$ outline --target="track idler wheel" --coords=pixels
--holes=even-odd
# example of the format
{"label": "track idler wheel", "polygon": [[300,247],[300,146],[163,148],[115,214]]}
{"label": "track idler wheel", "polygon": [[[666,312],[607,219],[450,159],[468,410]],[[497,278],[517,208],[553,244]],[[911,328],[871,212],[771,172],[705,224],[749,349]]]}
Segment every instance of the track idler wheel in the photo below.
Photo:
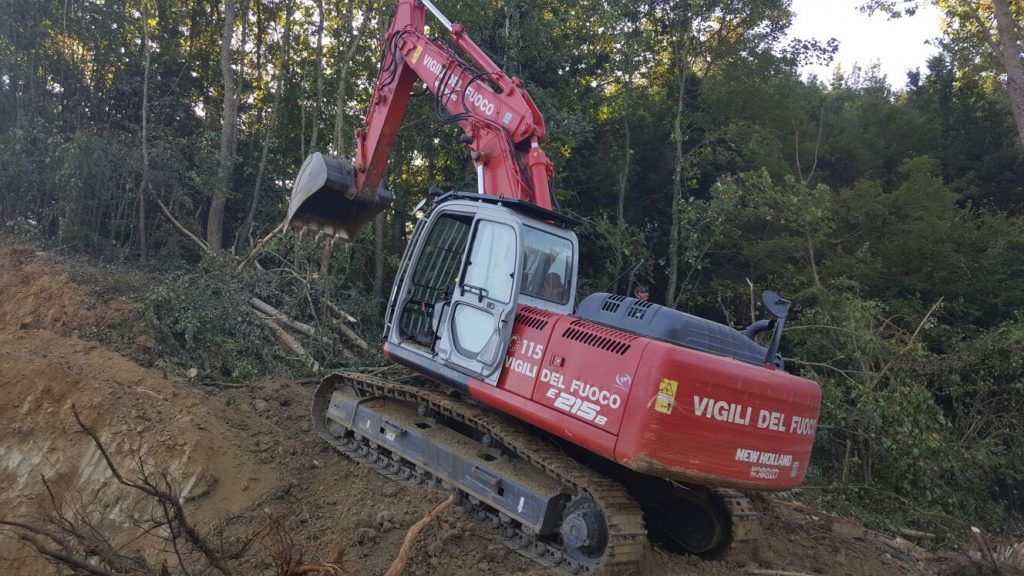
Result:
{"label": "track idler wheel", "polygon": [[564,547],[564,553],[570,560],[570,569],[575,564],[581,567],[592,567],[599,563],[605,553],[608,542],[608,527],[603,513],[595,501],[587,495],[572,499],[564,511],[559,531]]}
{"label": "track idler wheel", "polygon": [[730,534],[730,519],[723,503],[712,494],[707,494],[676,485],[665,496],[660,506],[649,507],[647,511],[649,525],[652,529],[655,537],[671,547],[683,552],[696,555],[708,555],[719,551],[728,541]]}

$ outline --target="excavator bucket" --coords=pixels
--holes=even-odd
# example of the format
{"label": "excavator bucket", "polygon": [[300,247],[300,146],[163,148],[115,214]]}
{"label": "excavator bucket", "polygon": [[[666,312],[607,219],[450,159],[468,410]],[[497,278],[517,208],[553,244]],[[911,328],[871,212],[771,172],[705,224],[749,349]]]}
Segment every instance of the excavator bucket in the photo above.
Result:
{"label": "excavator bucket", "polygon": [[344,158],[327,157],[320,153],[313,153],[306,158],[294,183],[284,228],[295,228],[302,232],[309,232],[350,241],[354,240],[364,225],[380,212],[391,206],[392,194],[381,185],[374,189],[358,191],[356,184],[355,170],[351,162]]}

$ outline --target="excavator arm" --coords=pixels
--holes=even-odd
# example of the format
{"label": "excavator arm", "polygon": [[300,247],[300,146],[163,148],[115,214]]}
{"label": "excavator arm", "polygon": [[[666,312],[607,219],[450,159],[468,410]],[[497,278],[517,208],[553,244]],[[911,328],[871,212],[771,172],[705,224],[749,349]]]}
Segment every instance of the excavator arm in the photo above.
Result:
{"label": "excavator arm", "polygon": [[[294,186],[286,224],[351,240],[368,220],[390,205],[391,196],[382,184],[387,164],[417,79],[435,96],[435,109],[441,122],[458,124],[463,132],[461,139],[469,151],[477,171],[479,193],[525,201],[547,209],[553,208],[549,180],[553,168],[540,146],[546,134],[543,118],[518,78],[510,78],[472,41],[461,24],[451,22],[428,0],[399,0],[394,17],[383,44],[383,54],[364,124],[356,133],[356,152],[352,161],[315,154],[306,159]],[[425,20],[428,9],[449,32],[451,41],[469,57],[471,64],[463,60],[450,45],[426,36]]]}

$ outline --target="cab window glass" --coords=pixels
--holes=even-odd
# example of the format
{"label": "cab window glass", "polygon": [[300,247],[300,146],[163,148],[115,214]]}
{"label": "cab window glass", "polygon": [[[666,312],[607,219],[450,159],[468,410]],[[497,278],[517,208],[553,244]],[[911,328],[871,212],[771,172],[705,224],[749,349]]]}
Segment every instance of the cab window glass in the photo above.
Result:
{"label": "cab window glass", "polygon": [[464,285],[482,289],[486,297],[502,303],[510,303],[512,294],[516,257],[516,239],[515,230],[507,224],[485,221],[480,221],[477,227],[466,269]]}
{"label": "cab window glass", "polygon": [[572,271],[573,261],[572,244],[570,240],[524,225],[523,230],[524,241],[523,276],[520,293],[560,304],[568,304],[572,292]]}

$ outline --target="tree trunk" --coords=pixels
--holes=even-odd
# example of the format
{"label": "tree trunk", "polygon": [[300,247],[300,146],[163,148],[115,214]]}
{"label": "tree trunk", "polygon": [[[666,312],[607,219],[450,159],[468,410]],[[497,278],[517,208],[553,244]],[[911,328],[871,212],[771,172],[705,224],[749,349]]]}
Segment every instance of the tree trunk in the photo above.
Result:
{"label": "tree trunk", "polygon": [[1024,152],[1024,61],[1021,56],[1024,51],[1024,44],[1011,11],[1010,0],[992,0],[994,8],[999,49],[997,55],[1002,62],[1007,74],[1007,90],[1017,129],[1022,152]]}
{"label": "tree trunk", "polygon": [[821,287],[821,284],[816,262],[816,258],[814,248],[814,243],[810,232],[805,232],[805,237],[807,242],[808,254],[808,260],[810,269],[815,287]]}
{"label": "tree trunk", "polygon": [[[336,109],[334,133],[335,153],[342,156],[347,155],[349,138],[345,129],[347,89],[348,77],[352,59],[359,44],[359,40],[368,24],[372,22],[372,14],[376,1],[372,0],[368,3],[365,14],[358,28],[353,29],[353,0],[344,0],[345,8],[340,11],[344,14],[343,25],[339,27],[338,47],[346,46],[343,53],[339,53],[339,84],[336,99]],[[339,33],[346,29],[350,34],[347,45],[343,43]]]}
{"label": "tree trunk", "polygon": [[213,191],[207,224],[207,243],[212,250],[220,250],[223,242],[223,222],[226,197],[231,185],[232,175],[235,164],[234,152],[237,135],[238,92],[232,64],[232,45],[236,15],[237,0],[224,0],[224,19],[221,43],[220,62],[223,79],[223,93],[222,127],[220,140],[218,181]]}
{"label": "tree trunk", "polygon": [[148,0],[141,0],[142,7],[144,62],[143,95],[141,113],[141,141],[143,164],[143,172],[138,191],[138,233],[140,262],[146,262],[148,249],[147,243],[146,220],[146,197],[145,192],[149,177],[147,129],[148,89],[151,55],[148,30]]}
{"label": "tree trunk", "polygon": [[380,307],[384,300],[384,294],[385,290],[384,281],[384,267],[385,261],[384,252],[386,219],[384,213],[380,213],[375,217],[374,224],[375,243],[374,256],[374,298],[375,306]]}
{"label": "tree trunk", "polygon": [[[625,243],[625,228],[624,207],[632,156],[630,124],[628,116],[623,118],[623,125],[625,152],[624,163],[620,178],[617,209],[617,244],[615,252],[615,274],[620,276],[624,262],[623,248]],[[633,286],[627,285],[625,293],[630,294]],[[619,281],[615,282],[617,289]]]}
{"label": "tree trunk", "polygon": [[[241,113],[241,93],[245,88],[246,48],[248,45],[248,29],[249,11],[250,7],[249,0],[240,0],[241,4],[241,14],[238,16],[241,22],[240,39],[240,48],[237,66],[236,79],[236,119]],[[236,128],[236,135],[231,152],[232,158],[237,159],[237,147],[238,141]]]}
{"label": "tree trunk", "polygon": [[316,97],[312,110],[312,130],[308,153],[311,154],[317,151],[319,131],[319,124],[321,117],[321,104],[323,97],[323,49],[324,13],[324,7],[323,0],[314,0],[318,10],[317,45],[316,53],[317,58]]}
{"label": "tree trunk", "polygon": [[391,236],[389,249],[391,254],[401,254],[404,249],[404,236],[405,222],[404,215],[406,208],[406,191],[401,187],[396,185],[393,189],[393,208],[391,212],[392,223],[391,224]]}
{"label": "tree trunk", "polygon": [[[262,73],[263,67],[264,37],[265,33],[263,26],[263,5],[260,0],[255,3],[255,21],[256,31],[254,43],[255,61],[255,67],[258,79]],[[262,124],[264,120],[264,106],[256,106],[257,124]]]}
{"label": "tree trunk", "polygon": [[[677,31],[680,36],[676,43],[677,89],[678,89],[677,106],[673,127],[672,137],[675,143],[675,152],[671,209],[671,224],[669,240],[668,273],[665,303],[672,307],[676,301],[680,246],[681,210],[685,153],[683,137],[683,124],[685,109],[687,66],[687,43],[688,27],[678,26]],[[683,20],[688,24],[689,20],[688,15],[684,15]]]}
{"label": "tree trunk", "polygon": [[270,120],[265,133],[260,160],[250,205],[241,232],[238,236],[236,249],[246,242],[251,246],[252,242],[251,234],[259,201],[269,150],[270,141],[276,127],[284,86],[284,79],[287,75],[290,50],[290,37],[293,12],[293,0],[288,0],[285,8],[286,12],[280,59],[279,58],[275,91]]}

